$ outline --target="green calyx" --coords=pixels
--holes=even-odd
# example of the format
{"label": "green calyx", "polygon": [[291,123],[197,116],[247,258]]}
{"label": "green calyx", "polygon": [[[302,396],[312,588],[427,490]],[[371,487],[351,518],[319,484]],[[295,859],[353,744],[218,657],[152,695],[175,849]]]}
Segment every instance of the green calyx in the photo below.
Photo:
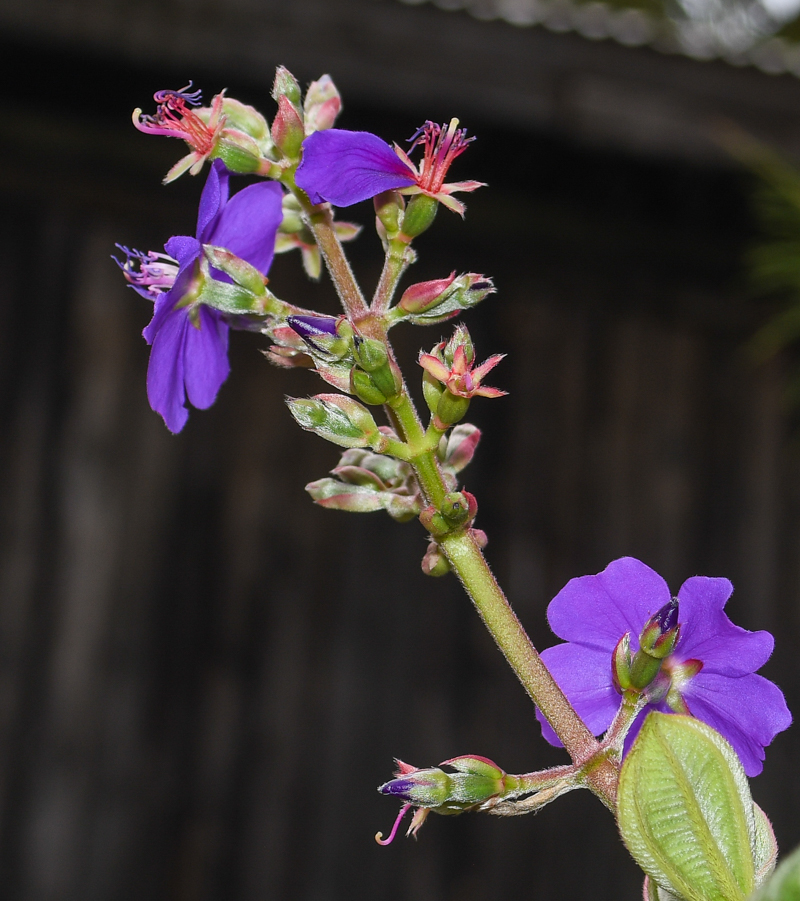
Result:
{"label": "green calyx", "polygon": [[439,204],[437,200],[425,194],[417,194],[412,196],[407,205],[402,220],[402,234],[411,239],[421,234],[431,226],[435,218]]}

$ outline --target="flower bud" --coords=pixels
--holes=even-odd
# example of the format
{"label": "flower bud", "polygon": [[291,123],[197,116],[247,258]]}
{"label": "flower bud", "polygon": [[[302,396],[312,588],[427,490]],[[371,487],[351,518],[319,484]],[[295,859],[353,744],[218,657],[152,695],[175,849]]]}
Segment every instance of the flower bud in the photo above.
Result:
{"label": "flower bud", "polygon": [[460,813],[471,808],[487,805],[509,789],[507,783],[511,778],[493,762],[484,757],[466,755],[443,762],[440,766],[450,766],[456,773],[448,773],[437,767],[418,769],[397,760],[398,770],[396,778],[380,786],[378,790],[381,794],[391,795],[418,807],[427,807],[439,813]]}
{"label": "flower bud", "polygon": [[301,146],[305,136],[303,122],[301,117],[296,108],[285,95],[279,95],[278,100],[278,111],[273,121],[271,135],[273,142],[288,159],[295,160],[300,158]]}
{"label": "flower bud", "polygon": [[474,519],[477,513],[477,502],[475,496],[468,492],[451,492],[445,495],[439,511],[448,524],[454,527],[462,525],[468,521]]}
{"label": "flower bud", "polygon": [[383,229],[387,238],[392,239],[399,235],[405,204],[404,198],[397,191],[386,191],[375,196],[373,200],[377,221]]}
{"label": "flower bud", "polygon": [[324,355],[339,359],[345,356],[350,350],[352,329],[349,322],[343,317],[338,317],[303,315],[296,315],[287,317],[287,323],[303,340],[310,349]]}
{"label": "flower bud", "polygon": [[421,563],[421,568],[425,574],[434,577],[440,577],[446,575],[451,569],[449,562],[442,552],[439,546],[435,541],[431,540]]}
{"label": "flower bud", "polygon": [[410,239],[418,236],[428,229],[433,222],[438,209],[439,203],[436,199],[424,194],[417,194],[412,196],[407,205],[403,216],[402,227],[402,234]]}
{"label": "flower bud", "polygon": [[680,627],[678,622],[679,608],[678,597],[674,597],[647,621],[639,638],[640,650],[657,659],[664,659],[671,653],[677,643]]}
{"label": "flower bud", "polygon": [[[397,308],[407,313],[407,321],[419,325],[437,324],[445,321],[463,311],[471,308],[496,290],[490,278],[474,273],[465,273],[453,279],[448,286],[449,279],[435,281],[417,286],[412,286],[405,292]],[[437,284],[443,285],[441,293],[426,303],[430,295],[425,296],[423,286],[430,285],[431,295],[436,289]]]}
{"label": "flower bud", "polygon": [[345,395],[329,394],[305,399],[287,398],[287,403],[294,418],[302,428],[314,432],[329,441],[343,447],[366,447],[380,444],[381,435],[373,417],[360,403]]}
{"label": "flower bud", "polygon": [[341,97],[332,79],[327,74],[310,84],[306,93],[304,104],[304,114],[305,130],[307,135],[316,131],[328,129],[332,127],[342,107]]}
{"label": "flower bud", "polygon": [[294,105],[299,107],[302,99],[302,91],[296,79],[288,69],[282,66],[277,66],[272,92],[272,96],[275,101],[280,103],[280,98],[284,97]]}
{"label": "flower bud", "polygon": [[443,437],[439,450],[439,454],[443,467],[455,474],[463,470],[471,461],[474,455],[481,436],[480,430],[474,425],[467,423],[463,423],[453,428],[448,437]]}
{"label": "flower bud", "polygon": [[397,306],[409,313],[421,313],[439,305],[451,294],[449,290],[455,281],[455,269],[448,278],[428,281],[410,286],[403,294]]}
{"label": "flower bud", "polygon": [[356,394],[368,404],[381,404],[397,396],[402,387],[402,377],[396,364],[391,360],[383,343],[377,340],[355,335],[353,343],[354,357],[360,368],[354,367],[351,374],[351,383]]}

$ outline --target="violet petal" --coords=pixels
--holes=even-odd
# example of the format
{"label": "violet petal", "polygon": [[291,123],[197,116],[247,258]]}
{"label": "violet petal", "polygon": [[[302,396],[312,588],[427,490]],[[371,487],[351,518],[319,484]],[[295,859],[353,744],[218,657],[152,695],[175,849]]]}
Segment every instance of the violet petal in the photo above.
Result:
{"label": "violet petal", "polygon": [[649,567],[634,558],[626,557],[612,562],[599,574],[572,579],[550,603],[547,614],[550,627],[559,638],[603,650],[610,658],[611,652],[625,632],[630,632],[633,650],[638,647],[638,637],[645,622],[671,600],[671,594],[665,580]]}
{"label": "violet petal", "polygon": [[733,591],[733,585],[725,578],[693,577],[686,581],[679,591],[681,634],[674,655],[679,659],[699,658],[704,662],[704,673],[712,672],[727,676],[738,676],[756,671],[766,662],[773,650],[774,640],[772,635],[765,631],[751,632],[732,623],[722,609]]}
{"label": "violet petal", "polygon": [[[614,689],[611,676],[611,657],[609,651],[592,649],[576,644],[561,644],[543,651],[541,656],[547,667],[560,687],[593,734],[599,735],[607,729],[620,705],[621,698]],[[560,747],[561,743],[537,707],[536,715],[542,725],[543,736],[550,743]]]}
{"label": "violet petal", "polygon": [[389,145],[371,133],[331,129],[313,133],[303,142],[303,159],[296,173],[296,184],[309,195],[311,202],[315,204],[327,201],[337,206],[347,206],[375,196],[384,191],[412,186],[415,182],[414,175]]}
{"label": "violet petal", "polygon": [[229,173],[222,160],[214,160],[210,168],[206,182],[202,192],[198,212],[196,238],[203,243],[208,243],[205,232],[226,204],[229,194]]}
{"label": "violet petal", "polygon": [[203,243],[215,245],[229,250],[265,274],[269,270],[274,254],[276,234],[282,220],[282,204],[283,192],[281,186],[274,182],[262,182],[250,186],[235,194],[207,229],[202,239]]}
{"label": "violet petal", "polygon": [[186,329],[191,327],[185,309],[173,309],[165,318],[153,340],[147,375],[147,393],[151,407],[162,416],[169,430],[174,433],[180,432],[188,419],[188,411],[184,405],[185,398],[184,377],[184,342]]}
{"label": "violet petal", "polygon": [[197,312],[199,318],[200,328],[196,327],[190,322],[187,328],[184,343],[184,373],[186,393],[191,404],[198,409],[206,409],[212,405],[222,384],[228,376],[230,369],[227,353],[228,347],[228,326],[217,312],[201,304]]}
{"label": "violet petal", "polygon": [[684,687],[683,692],[692,714],[717,730],[729,741],[739,755],[748,776],[758,775],[763,768],[764,750],[778,733],[788,728],[792,721],[783,693],[774,683],[754,673],[736,678],[702,672]]}
{"label": "violet petal", "polygon": [[176,259],[183,269],[191,262],[199,256],[202,250],[200,242],[195,238],[188,236],[174,236],[166,242],[165,249],[169,255]]}

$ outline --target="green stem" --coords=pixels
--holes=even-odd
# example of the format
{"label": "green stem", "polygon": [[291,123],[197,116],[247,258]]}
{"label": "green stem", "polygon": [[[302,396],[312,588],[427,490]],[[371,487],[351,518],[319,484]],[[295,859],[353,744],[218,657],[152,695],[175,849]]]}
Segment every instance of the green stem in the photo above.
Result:
{"label": "green stem", "polygon": [[[577,714],[545,666],[494,577],[470,531],[458,531],[437,540],[487,628],[530,697],[548,720],[575,764],[582,768],[586,785],[610,808],[614,808],[619,768],[608,751],[597,741]],[[390,356],[394,355],[383,324],[367,307],[333,228],[330,209],[312,206],[301,195],[312,228],[347,314],[352,321],[360,323],[364,332],[383,341]],[[439,508],[447,491],[438,461],[405,385],[387,407],[392,422],[407,447],[408,461],[412,465],[426,503]],[[378,304],[387,303],[402,269],[397,262],[387,262],[376,297]]]}
{"label": "green stem", "polygon": [[355,323],[367,316],[369,309],[359,288],[335,231],[332,214],[330,208],[320,207],[311,207],[308,217],[309,226],[313,232],[347,316],[351,321]]}
{"label": "green stem", "polygon": [[398,282],[410,262],[408,255],[409,251],[408,244],[395,240],[390,242],[380,279],[370,308],[373,313],[382,314],[388,312]]}

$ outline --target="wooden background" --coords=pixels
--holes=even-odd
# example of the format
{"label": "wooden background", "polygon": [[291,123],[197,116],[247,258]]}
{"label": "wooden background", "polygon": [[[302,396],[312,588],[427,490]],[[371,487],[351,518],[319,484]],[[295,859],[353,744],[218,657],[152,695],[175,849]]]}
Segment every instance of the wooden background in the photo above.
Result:
{"label": "wooden background", "polygon": [[[573,793],[534,817],[506,821],[476,816],[429,820],[418,839],[379,849],[371,836],[390,827],[397,806],[375,792],[397,756],[423,766],[466,752],[489,756],[513,773],[565,760],[541,741],[532,708],[453,579],[429,580],[418,569],[426,540],[419,524],[323,511],[309,503],[302,486],[336,464],[337,451],[292,424],[282,398],[319,390],[311,374],[278,372],[265,362],[257,336],[233,335],[232,373],[212,411],[192,414],[183,434],[172,438],[145,398],[147,303],[126,288],[110,257],[115,241],[157,250],[171,234],[192,233],[201,179],[158,186],[179,145],[138,135],[126,124],[129,111],[158,87],[182,81],[178,72],[152,74],[106,61],[102,82],[85,59],[47,53],[48,90],[18,82],[18,93],[4,97],[0,149],[0,317],[0,895],[9,901],[259,901],[263,899],[364,899],[636,898],[640,881],[605,810],[587,793]],[[572,576],[596,572],[621,554],[636,555],[665,575],[674,591],[690,574],[728,575],[737,587],[729,611],[739,625],[776,632],[777,648],[764,673],[781,684],[792,707],[800,700],[797,669],[800,523],[800,457],[782,403],[783,365],[754,369],[742,349],[759,315],[744,283],[740,255],[753,234],[743,178],[718,164],[658,159],[592,147],[549,132],[469,121],[480,137],[455,174],[492,183],[471,197],[465,224],[444,212],[421,244],[415,280],[472,268],[495,277],[499,293],[466,317],[481,355],[509,353],[490,381],[510,392],[508,399],[476,402],[468,417],[486,432],[465,484],[477,494],[491,562],[537,646],[552,643],[544,616],[548,600]],[[786,850],[799,842],[796,728],[778,737],[753,788]],[[342,124],[402,140],[426,114],[351,104]],[[308,284],[289,255],[274,265],[271,286],[286,299],[334,312],[332,288]],[[411,373],[416,352],[448,330],[397,330],[397,344]],[[376,238],[366,232],[354,250],[357,271],[370,286],[380,266]],[[27,73],[42,48],[8,45],[4,57]],[[269,111],[269,99],[248,84],[230,92]],[[370,226],[369,204],[354,209],[351,217]]]}

